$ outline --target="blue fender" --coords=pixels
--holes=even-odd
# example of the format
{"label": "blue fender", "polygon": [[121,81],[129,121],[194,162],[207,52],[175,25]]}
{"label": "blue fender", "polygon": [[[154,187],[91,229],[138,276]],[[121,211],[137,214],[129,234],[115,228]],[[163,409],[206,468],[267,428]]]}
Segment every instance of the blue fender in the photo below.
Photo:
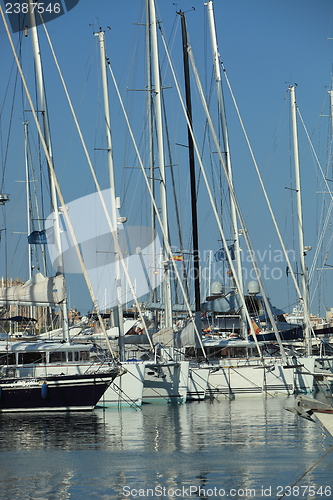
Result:
{"label": "blue fender", "polygon": [[45,381],[42,385],[41,390],[41,395],[44,400],[47,396],[48,392],[48,386],[46,382]]}

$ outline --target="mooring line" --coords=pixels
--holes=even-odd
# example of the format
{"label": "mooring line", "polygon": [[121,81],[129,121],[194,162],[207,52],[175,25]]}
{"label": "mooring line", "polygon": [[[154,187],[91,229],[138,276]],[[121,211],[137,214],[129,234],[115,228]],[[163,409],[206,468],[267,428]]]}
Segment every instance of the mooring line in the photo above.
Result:
{"label": "mooring line", "polygon": [[[290,488],[292,488],[303,478],[322,460],[329,452],[333,450],[333,446],[332,446],[325,452],[323,456],[304,473]],[[288,492],[285,492],[282,496],[278,497],[277,500],[281,500],[286,494]]]}

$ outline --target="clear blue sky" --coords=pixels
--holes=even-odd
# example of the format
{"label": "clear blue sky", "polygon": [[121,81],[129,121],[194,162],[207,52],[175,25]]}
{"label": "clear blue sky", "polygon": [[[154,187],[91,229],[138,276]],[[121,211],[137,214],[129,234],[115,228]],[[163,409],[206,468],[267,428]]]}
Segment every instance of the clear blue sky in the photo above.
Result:
{"label": "clear blue sky", "polygon": [[[216,0],[214,6],[220,52],[262,175],[288,249],[293,249],[297,242],[296,230],[293,226],[294,212],[293,193],[285,188],[294,186],[290,137],[288,85],[297,83],[297,102],[324,171],[328,168],[327,178],[333,179],[331,162],[327,168],[327,148],[329,141],[329,117],[328,96],[333,60],[333,6],[331,0]],[[101,105],[98,46],[92,33],[101,27],[106,30],[107,51],[130,117],[136,138],[146,159],[143,133],[145,92],[140,92],[145,86],[144,24],[144,0],[96,0],[92,2],[80,0],[79,4],[67,14],[51,22],[47,26],[102,187],[107,187],[106,157],[98,148],[105,147]],[[1,112],[0,147],[2,166],[6,163],[3,191],[11,195],[11,201],[1,213],[0,226],[7,229],[7,243],[3,231],[1,242],[0,276],[27,278],[26,237],[18,232],[25,231],[24,184],[16,182],[24,180],[23,120],[28,116],[23,110],[21,85],[11,74],[13,58],[5,30],[0,26],[1,53],[0,106]],[[285,276],[285,263],[277,258],[280,249],[232,102],[225,86],[228,125],[235,187],[254,247],[266,268],[266,288],[275,306],[288,309],[295,301],[296,297],[291,280]],[[42,51],[56,171],[66,200],[70,201],[94,191],[89,172],[45,37],[40,29]],[[176,4],[170,0],[159,0],[157,4],[158,17],[162,24],[179,77],[182,83],[182,59],[178,9],[186,12],[190,40],[205,90],[210,91],[212,66],[205,7],[202,0],[185,0]],[[126,215],[132,225],[146,224],[149,220],[146,213],[149,203],[139,171],[123,167],[138,166],[113,88],[110,82],[111,115],[118,194],[123,202],[122,215]],[[190,210],[186,151],[175,143],[185,144],[187,133],[172,78],[161,49],[163,85],[173,87],[166,90],[172,151],[186,248],[189,244]],[[299,123],[300,153],[304,207],[305,244],[314,247],[307,257],[307,265],[311,266],[320,226],[324,186],[303,131]],[[203,264],[205,251],[219,249],[218,233],[203,185],[199,185],[199,237]],[[326,270],[325,280],[313,302],[312,313],[324,315],[324,306],[333,307],[332,271]],[[77,277],[68,276],[70,304],[84,313],[90,308],[90,301]],[[193,82],[193,101],[195,125],[199,148],[203,147],[204,117]],[[22,64],[28,76],[29,86],[33,90],[33,71],[30,39],[22,40]],[[208,172],[211,167],[207,144],[203,152]],[[173,211],[170,207],[172,239],[176,233]],[[333,264],[333,250],[328,253],[327,264]],[[6,271],[5,242],[8,250]],[[35,135],[31,118],[31,136]],[[12,37],[18,43],[18,33]],[[15,91],[15,105],[11,107]],[[332,235],[328,231],[325,241]]]}

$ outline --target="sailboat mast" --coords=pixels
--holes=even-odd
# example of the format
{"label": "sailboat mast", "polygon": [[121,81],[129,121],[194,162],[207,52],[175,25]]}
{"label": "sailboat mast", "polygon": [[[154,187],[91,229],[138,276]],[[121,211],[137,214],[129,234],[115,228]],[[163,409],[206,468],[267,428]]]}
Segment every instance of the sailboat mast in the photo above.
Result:
{"label": "sailboat mast", "polygon": [[200,296],[200,264],[199,253],[198,230],[197,207],[196,182],[195,167],[195,161],[193,137],[191,131],[193,122],[192,113],[191,91],[190,84],[189,62],[188,55],[188,42],[186,22],[184,11],[178,11],[181,18],[183,52],[183,61],[185,86],[186,108],[188,120],[188,142],[189,158],[190,180],[191,202],[192,224],[193,256],[194,291],[196,324],[199,331],[201,331],[201,319],[200,315],[201,311]]}
{"label": "sailboat mast", "polygon": [[[26,185],[26,202],[27,224],[27,231],[28,237],[31,232],[30,209],[30,197],[29,174],[28,150],[28,122],[24,122],[24,134],[25,156],[25,163]],[[32,278],[32,266],[31,249],[28,243],[28,279]]]}
{"label": "sailboat mast", "polygon": [[[216,83],[218,107],[222,130],[223,144],[226,169],[228,173],[230,189],[233,189],[233,181],[230,151],[229,144],[228,129],[227,125],[222,83],[220,67],[220,55],[218,49],[214,15],[212,0],[207,2],[209,26],[210,26],[211,42],[215,75]],[[230,202],[231,220],[233,233],[235,256],[239,284],[243,285],[243,279],[241,269],[241,264],[239,244],[239,234],[237,222],[237,218],[235,204],[232,196],[230,196]],[[238,292],[242,293],[243,289]]]}
{"label": "sailboat mast", "polygon": [[[106,132],[107,148],[107,152],[109,175],[109,179],[111,194],[111,218],[112,228],[114,232],[114,238],[117,246],[118,239],[117,218],[117,213],[114,168],[111,131],[110,113],[107,76],[106,69],[106,63],[105,40],[104,33],[101,29],[95,36],[99,36],[100,56],[102,81],[104,106],[104,113]],[[120,265],[119,261],[120,257],[117,251],[115,251],[115,260],[117,305],[115,309],[115,315],[116,325],[119,330],[119,345],[120,361],[125,361],[124,333],[123,321],[122,298],[122,291]]]}
{"label": "sailboat mast", "polygon": [[157,38],[157,26],[154,0],[149,0],[150,14],[151,42],[152,48],[154,89],[155,95],[155,114],[156,124],[157,146],[157,150],[160,178],[160,197],[162,222],[164,237],[163,242],[164,279],[164,297],[165,311],[164,324],[165,328],[172,328],[173,325],[172,316],[171,290],[170,281],[169,256],[167,250],[169,246],[168,237],[167,199],[166,194],[166,182],[164,158],[164,150],[162,120],[161,95],[161,87],[159,67],[159,62]]}
{"label": "sailboat mast", "polygon": [[[27,231],[28,237],[31,232],[30,207],[30,198],[29,171],[28,148],[28,123],[27,120],[24,124],[24,139],[25,159],[26,191],[26,203],[27,225]],[[32,252],[30,244],[28,242],[28,279],[30,280],[32,276],[32,257],[31,252]],[[33,306],[29,306],[29,318],[33,318],[34,314],[33,313]]]}
{"label": "sailboat mast", "polygon": [[[42,116],[43,133],[50,160],[53,165],[53,158],[48,113],[44,84],[41,55],[39,41],[34,12],[32,5],[31,0],[28,0],[29,8],[30,29],[35,67],[39,105],[39,110]],[[51,208],[54,215],[54,243],[56,246],[58,255],[57,264],[57,272],[63,274],[64,272],[60,231],[60,224],[57,197],[55,184],[49,168],[49,181],[51,204]],[[63,337],[65,341],[69,341],[68,315],[67,304],[67,298],[62,302],[63,324]]]}
{"label": "sailboat mast", "polygon": [[[236,264],[236,269],[239,285],[241,288],[237,293],[243,293],[243,282],[241,256],[239,241],[239,234],[236,209],[233,197],[230,192],[233,187],[233,181],[228,132],[222,82],[220,67],[220,55],[218,49],[217,39],[213,6],[213,1],[209,0],[206,4],[207,6],[208,18],[210,31],[213,60],[217,94],[218,108],[221,125],[223,144],[223,156],[225,160],[226,170],[229,180],[230,214],[232,227],[234,247],[234,252]],[[246,323],[245,319],[245,315],[244,313],[242,318],[244,334],[247,335]]]}
{"label": "sailboat mast", "polygon": [[[153,200],[155,197],[155,172],[154,168],[155,164],[154,159],[153,121],[153,109],[152,86],[152,70],[150,53],[151,55],[151,40],[150,19],[149,0],[146,0],[146,43],[147,65],[147,106],[148,124],[149,130],[148,134],[149,150],[149,156],[150,186],[152,194],[151,205],[151,217],[152,241],[154,241],[156,226],[156,218],[154,209]],[[151,303],[157,303],[157,289],[156,284],[157,278],[156,274],[153,274],[153,279],[151,297]],[[156,249],[154,244],[153,247],[152,261],[156,267]]]}
{"label": "sailboat mast", "polygon": [[[229,142],[227,122],[224,102],[222,82],[220,66],[220,55],[218,49],[216,32],[214,15],[213,2],[210,0],[207,4],[208,19],[210,31],[212,49],[216,86],[217,100],[222,132],[223,144],[223,155],[225,159],[226,170],[229,178],[229,183],[230,189],[233,189],[233,183]],[[233,234],[234,248],[238,281],[243,288],[242,264],[240,256],[239,235],[235,203],[232,196],[230,194],[230,214]],[[238,291],[239,293],[243,293],[243,289]]]}
{"label": "sailboat mast", "polygon": [[295,92],[295,86],[289,86],[291,106],[292,129],[294,150],[295,181],[295,185],[297,209],[298,235],[299,237],[299,251],[302,282],[303,306],[305,325],[305,336],[306,354],[311,356],[311,333],[309,313],[309,301],[308,278],[308,274],[305,259],[305,255],[303,225],[302,203],[301,190],[300,170],[298,148],[297,120],[296,111],[297,108]]}

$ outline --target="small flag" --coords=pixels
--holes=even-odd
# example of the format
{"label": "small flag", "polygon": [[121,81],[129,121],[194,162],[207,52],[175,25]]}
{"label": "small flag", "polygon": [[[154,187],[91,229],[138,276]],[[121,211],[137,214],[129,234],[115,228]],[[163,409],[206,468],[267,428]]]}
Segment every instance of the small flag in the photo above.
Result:
{"label": "small flag", "polygon": [[172,259],[176,261],[183,261],[183,256],[181,255],[173,255]]}
{"label": "small flag", "polygon": [[28,243],[31,244],[47,244],[46,231],[44,230],[40,231],[34,231],[29,235],[28,236]]}
{"label": "small flag", "polygon": [[[226,262],[227,258],[227,254],[224,248],[223,247],[217,251],[214,255],[216,262],[222,261],[225,260]],[[229,245],[228,248],[230,254],[231,260],[235,260],[234,249],[234,245],[232,244],[233,245]]]}

